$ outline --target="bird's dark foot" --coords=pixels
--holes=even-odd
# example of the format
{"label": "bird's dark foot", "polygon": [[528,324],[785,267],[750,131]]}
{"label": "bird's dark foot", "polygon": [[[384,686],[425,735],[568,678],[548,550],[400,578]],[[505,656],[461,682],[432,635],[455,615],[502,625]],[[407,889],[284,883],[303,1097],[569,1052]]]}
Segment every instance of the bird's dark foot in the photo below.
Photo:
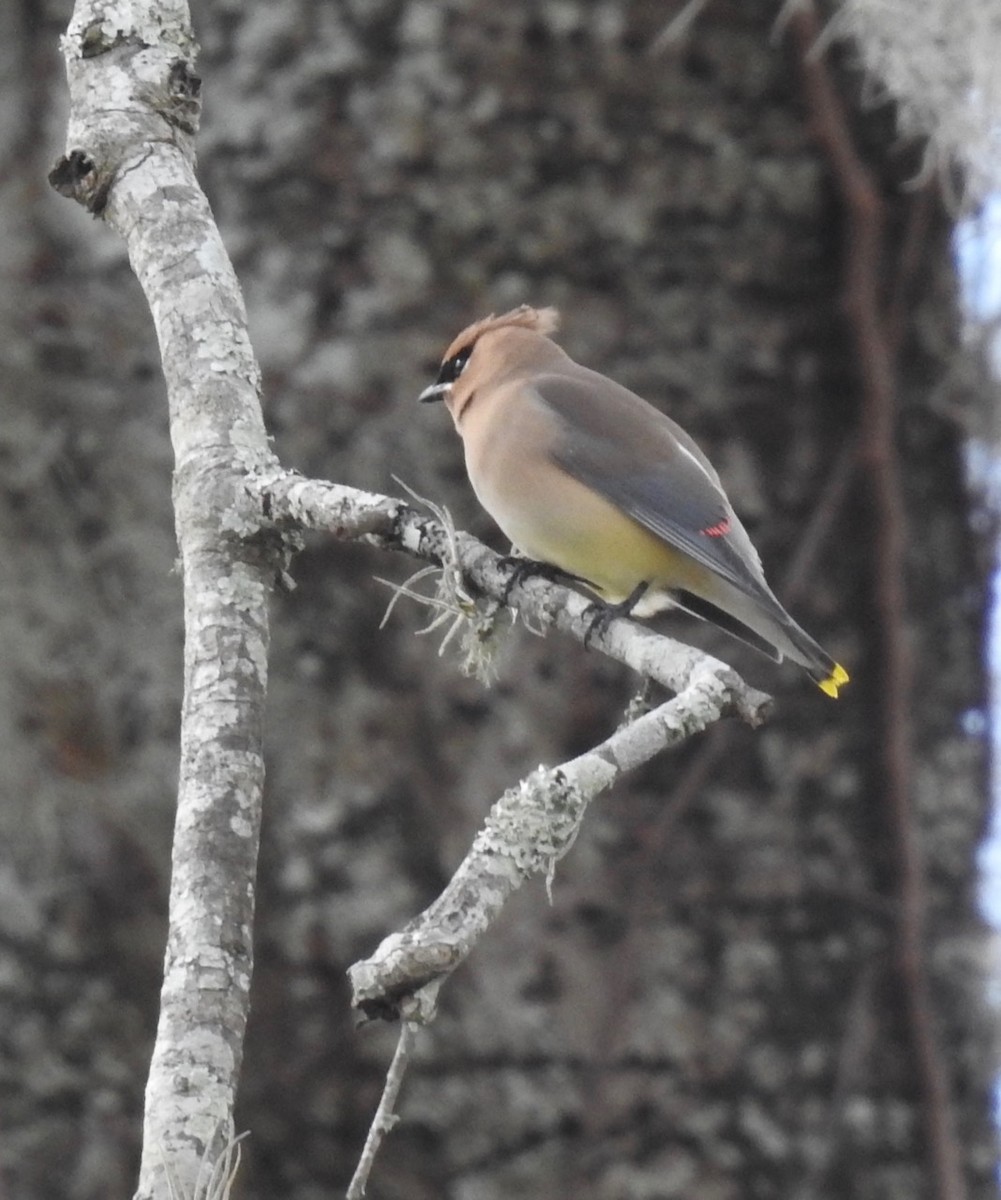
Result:
{"label": "bird's dark foot", "polygon": [[508,603],[511,592],[527,578],[535,575],[554,583],[565,584],[586,584],[585,580],[561,569],[553,564],[514,555],[502,556],[501,564],[512,567],[511,573],[505,584],[502,595],[502,603]]}
{"label": "bird's dark foot", "polygon": [[628,617],[649,587],[648,582],[642,580],[624,600],[613,604],[601,601],[595,601],[585,609],[584,617],[589,617],[589,624],[584,636],[583,642],[585,649],[589,648],[590,642],[595,635],[603,635],[613,620],[619,617]]}

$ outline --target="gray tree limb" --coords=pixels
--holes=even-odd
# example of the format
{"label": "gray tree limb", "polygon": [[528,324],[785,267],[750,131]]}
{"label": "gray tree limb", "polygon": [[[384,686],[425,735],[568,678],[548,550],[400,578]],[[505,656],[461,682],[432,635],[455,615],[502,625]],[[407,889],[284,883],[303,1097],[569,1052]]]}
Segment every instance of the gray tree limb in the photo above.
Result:
{"label": "gray tree limb", "polygon": [[540,768],[496,801],[467,855],[440,896],[404,929],[387,937],[372,956],[350,967],[354,1006],[368,1017],[397,1017],[424,1023],[433,1018],[439,985],[466,958],[499,913],[507,898],[534,874],[551,878],[556,863],[572,847],[591,799],[614,785],[621,775],[720,719],[734,707],[730,685],[711,659],[704,659],[692,672],[687,685],[676,697],[618,729],[601,744],[557,768]]}
{"label": "gray tree limb", "polygon": [[[400,550],[425,561],[446,565],[454,554],[462,574],[481,595],[502,603],[514,567],[474,537],[461,531],[452,536],[441,522],[396,499],[318,480],[308,480],[280,469],[262,472],[249,484],[261,493],[261,505],[276,528],[325,530],[343,538],[360,539],[384,548]],[[767,717],[770,697],[746,684],[730,667],[699,650],[669,638],[629,619],[619,618],[589,640],[591,645],[678,694],[688,688],[694,672],[708,664],[726,685],[729,712],[756,727]],[[574,591],[536,576],[527,578],[513,589],[508,600],[532,625],[561,630],[583,643],[590,628],[589,601]]]}
{"label": "gray tree limb", "polygon": [[174,500],[183,579],[186,629],[180,771],[170,896],[170,921],[159,1022],[146,1095],[143,1153],[137,1197],[166,1200],[173,1184],[189,1196],[232,1136],[232,1108],[241,1060],[251,975],[253,902],[264,768],[261,741],[268,647],[268,594],[281,548],[251,539],[241,487],[246,470],[270,458],[259,398],[260,375],[249,341],[240,288],[195,175],[192,139],[198,115],[198,83],[192,72],[193,39],[185,0],[79,0],[63,43],[71,100],[67,153],[50,176],[55,187],[79,200],[120,234],[153,314],[168,391],[171,435],[175,453]]}

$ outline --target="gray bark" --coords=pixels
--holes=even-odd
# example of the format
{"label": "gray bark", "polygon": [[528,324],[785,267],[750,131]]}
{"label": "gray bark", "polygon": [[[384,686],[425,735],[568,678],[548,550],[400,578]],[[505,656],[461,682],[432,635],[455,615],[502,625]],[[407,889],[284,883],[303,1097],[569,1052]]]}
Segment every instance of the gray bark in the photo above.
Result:
{"label": "gray bark", "polygon": [[181,712],[180,776],[173,842],[168,937],[157,1033],[146,1092],[143,1149],[137,1198],[194,1195],[233,1136],[232,1113],[242,1057],[252,971],[253,905],[264,771],[262,736],[269,636],[268,598],[279,555],[251,542],[240,481],[249,468],[270,458],[259,399],[260,372],[248,340],[242,294],[195,175],[191,137],[197,125],[198,99],[190,62],[193,45],[186,3],[101,3],[79,0],[63,43],[70,94],[67,156],[52,174],[58,189],[75,196],[125,240],[129,262],[151,307],[166,384],[175,461],[173,496],[184,591],[184,695]]}

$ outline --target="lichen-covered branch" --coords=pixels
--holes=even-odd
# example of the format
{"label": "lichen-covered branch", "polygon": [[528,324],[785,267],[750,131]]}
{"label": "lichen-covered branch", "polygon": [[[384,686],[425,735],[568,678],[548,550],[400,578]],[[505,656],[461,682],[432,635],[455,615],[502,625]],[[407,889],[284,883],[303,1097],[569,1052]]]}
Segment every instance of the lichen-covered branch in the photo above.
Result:
{"label": "lichen-covered branch", "polygon": [[176,463],[174,486],[177,533],[183,570],[186,629],[180,772],[170,897],[170,921],[159,1022],[146,1096],[143,1155],[137,1197],[163,1200],[175,1190],[193,1196],[231,1139],[233,1103],[242,1054],[252,966],[252,922],[263,774],[261,744],[268,647],[268,595],[281,547],[252,540],[242,479],[248,469],[270,461],[259,398],[259,371],[250,346],[241,291],[194,173],[192,138],[198,118],[198,82],[192,70],[193,39],[185,0],[79,0],[63,43],[71,100],[67,153],[49,176],[56,189],[78,200],[120,234],[153,314],[167,386]]}
{"label": "lichen-covered branch", "polygon": [[674,698],[616,731],[606,741],[560,767],[539,769],[504,794],[494,805],[473,845],[442,894],[404,929],[387,937],[371,957],[349,968],[354,1005],[367,1016],[429,1021],[433,1015],[439,985],[468,955],[497,916],[508,897],[532,875],[550,877],[558,860],[572,847],[591,799],[612,787],[622,774],[715,722],[734,707],[731,687],[708,659],[694,668],[687,687]]}
{"label": "lichen-covered branch", "polygon": [[[261,507],[278,529],[289,527],[325,530],[343,538],[362,539],[385,548],[399,550],[426,561],[443,564],[455,553],[462,572],[480,594],[500,603],[506,599],[534,626],[558,629],[583,642],[590,629],[589,601],[577,592],[532,575],[505,594],[514,566],[470,535],[459,531],[453,537],[439,520],[401,501],[336,484],[302,478],[279,470],[263,473],[248,483],[261,493]],[[725,681],[732,712],[754,727],[760,725],[767,715],[770,697],[744,683],[731,668],[701,651],[670,639],[632,620],[620,617],[590,639],[591,645],[676,693],[686,689],[696,669],[708,665]]]}

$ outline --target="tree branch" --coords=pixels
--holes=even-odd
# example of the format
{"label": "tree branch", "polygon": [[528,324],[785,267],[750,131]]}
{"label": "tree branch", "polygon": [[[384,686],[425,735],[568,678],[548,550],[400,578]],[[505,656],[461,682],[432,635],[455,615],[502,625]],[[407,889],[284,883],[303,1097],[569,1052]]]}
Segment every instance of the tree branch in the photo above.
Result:
{"label": "tree branch", "polygon": [[532,875],[551,877],[557,861],[572,847],[591,799],[614,785],[624,772],[635,769],[667,747],[673,746],[724,717],[735,706],[732,685],[709,658],[696,665],[685,689],[669,701],[624,726],[594,748],[557,768],[540,768],[497,800],[462,864],[438,899],[401,931],[386,938],[371,957],[349,968],[354,1006],[368,1017],[398,1017],[424,1022],[433,1018],[438,986],[467,956],[498,915],[507,898]]}
{"label": "tree branch", "polygon": [[[529,577],[506,593],[514,565],[465,532],[451,536],[441,522],[401,501],[341,485],[306,479],[278,468],[267,469],[249,478],[246,485],[259,497],[260,508],[277,530],[300,528],[326,531],[343,538],[358,539],[440,565],[447,565],[454,552],[463,575],[480,595],[499,603],[508,603],[533,625],[561,630],[583,643],[590,629],[589,601],[576,592],[537,576]],[[686,690],[696,669],[709,666],[725,680],[732,712],[755,728],[768,716],[770,697],[744,683],[732,668],[697,649],[680,643],[628,618],[617,618],[589,640],[589,644],[676,693]]]}
{"label": "tree branch", "polygon": [[398,1118],[394,1111],[416,1037],[418,1027],[414,1022],[404,1021],[401,1026],[397,1047],[388,1070],[382,1095],[355,1172],[346,1193],[346,1200],[362,1200],[376,1155],[386,1135],[394,1128]]}
{"label": "tree branch", "polygon": [[166,379],[175,459],[174,498],[184,585],[185,640],[180,772],[170,895],[170,922],[158,1029],[147,1088],[138,1198],[165,1198],[176,1188],[191,1196],[231,1143],[233,1102],[241,1060],[251,977],[254,891],[264,769],[261,744],[269,632],[267,602],[282,547],[250,541],[241,480],[248,467],[271,461],[259,400],[260,374],[250,345],[241,291],[193,169],[192,137],[197,123],[199,84],[192,71],[193,38],[185,0],[78,0],[63,46],[71,98],[67,153],[49,176],[56,189],[78,200],[120,234],[152,312]]}

